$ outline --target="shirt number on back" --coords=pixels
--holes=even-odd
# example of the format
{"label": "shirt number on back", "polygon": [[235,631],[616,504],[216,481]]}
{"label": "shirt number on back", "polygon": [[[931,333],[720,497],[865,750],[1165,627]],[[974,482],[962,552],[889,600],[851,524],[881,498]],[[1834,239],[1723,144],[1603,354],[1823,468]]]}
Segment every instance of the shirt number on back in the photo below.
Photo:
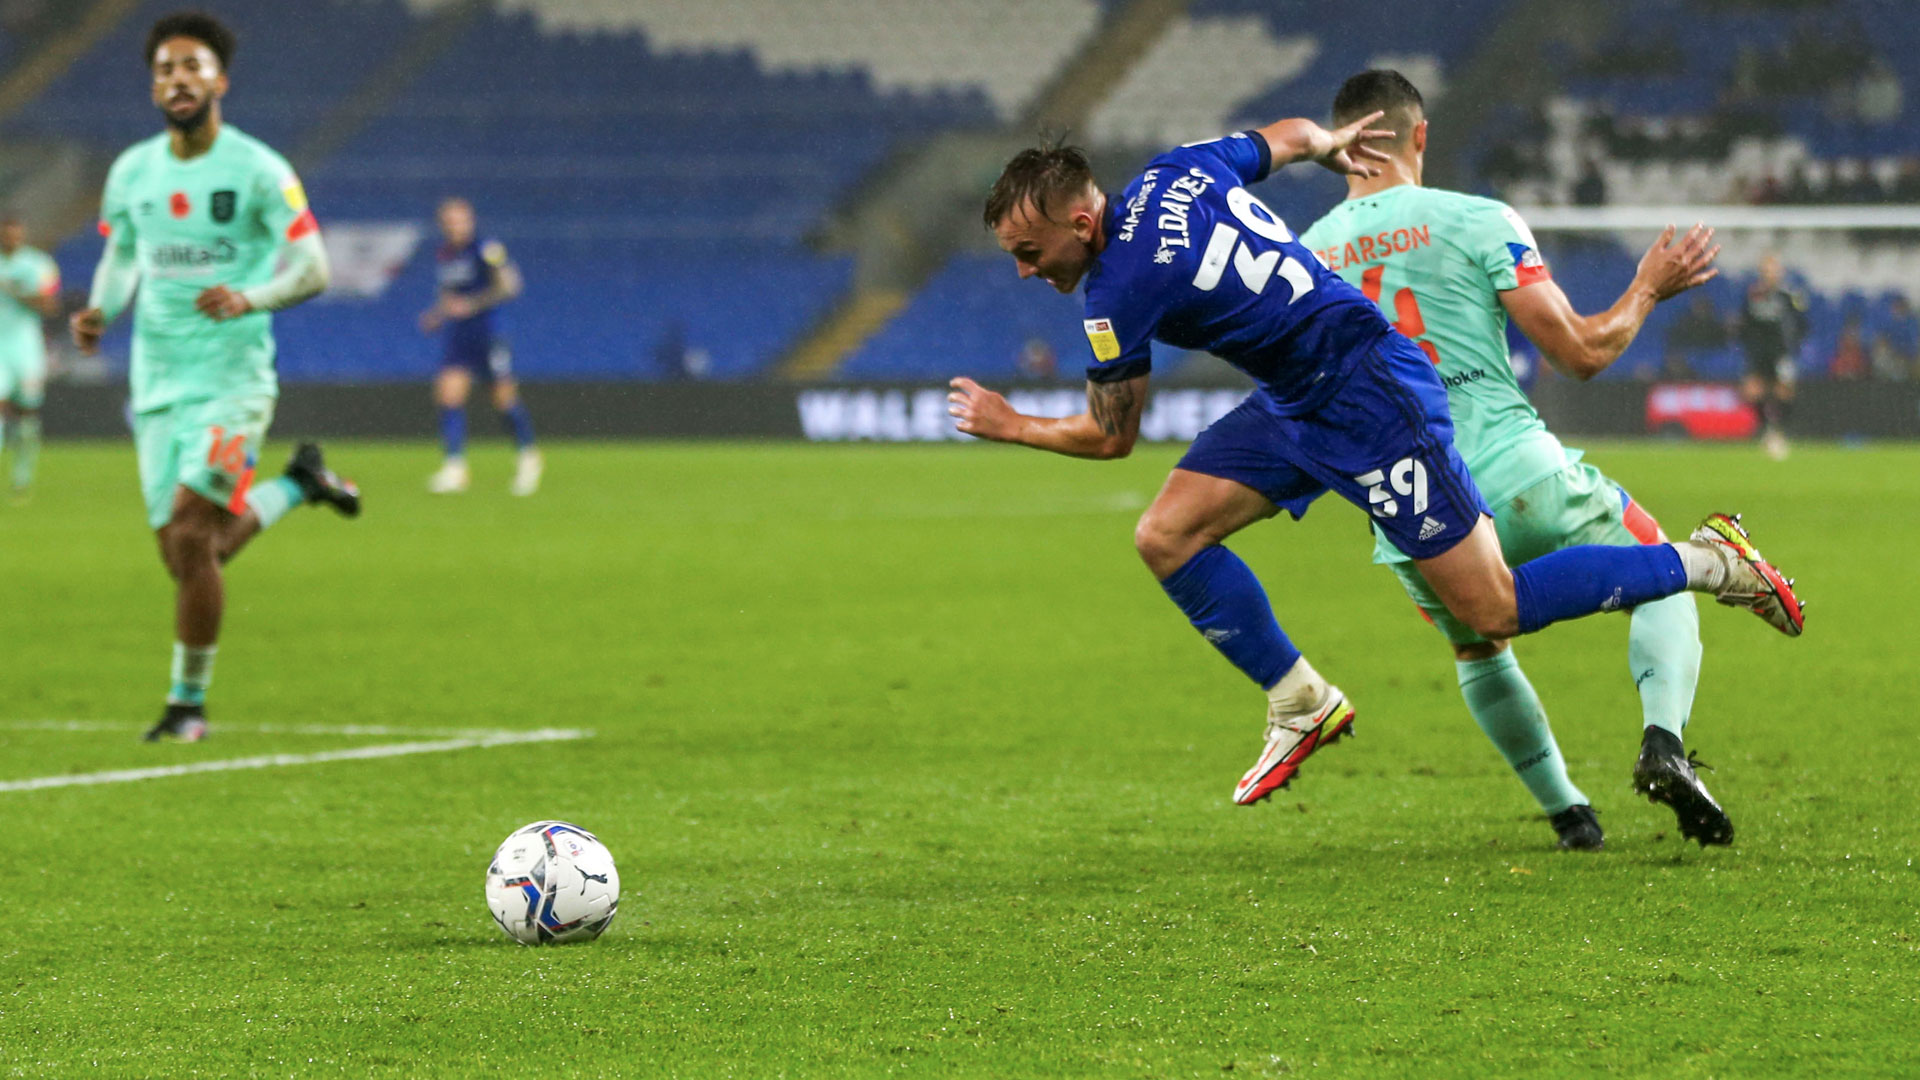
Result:
{"label": "shirt number on back", "polygon": [[[1257,256],[1241,240],[1241,231],[1224,222],[1216,222],[1192,284],[1201,291],[1212,291],[1220,282],[1230,261],[1245,286],[1260,295],[1276,272],[1291,288],[1290,305],[1315,288],[1311,272],[1297,259],[1273,250]],[[1275,243],[1290,243],[1294,238],[1282,222],[1256,198],[1240,186],[1227,191],[1227,201],[1236,219],[1250,231]]]}
{"label": "shirt number on back", "polygon": [[[1393,300],[1394,329],[1414,341],[1436,367],[1442,362],[1435,345],[1419,338],[1427,332],[1417,298],[1411,288],[1396,290]],[[1385,306],[1381,301],[1384,266],[1374,266],[1364,272],[1362,278],[1362,291],[1366,298],[1385,310]]]}

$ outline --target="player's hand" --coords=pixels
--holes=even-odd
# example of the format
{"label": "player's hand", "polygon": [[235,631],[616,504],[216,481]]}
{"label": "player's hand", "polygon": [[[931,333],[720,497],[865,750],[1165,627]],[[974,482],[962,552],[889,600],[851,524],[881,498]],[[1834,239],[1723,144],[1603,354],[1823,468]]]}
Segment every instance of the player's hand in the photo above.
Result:
{"label": "player's hand", "polygon": [[1376,111],[1351,123],[1323,134],[1324,142],[1318,136],[1314,139],[1313,160],[1337,174],[1370,177],[1378,176],[1381,172],[1379,165],[1392,160],[1386,152],[1367,143],[1395,137],[1395,132],[1368,127],[1383,116],[1385,111]]}
{"label": "player's hand", "polygon": [[73,341],[83,355],[91,356],[97,352],[105,326],[104,315],[100,308],[90,307],[71,314],[69,321],[70,332]]}
{"label": "player's hand", "polygon": [[444,318],[456,320],[468,319],[478,312],[479,307],[473,300],[462,296],[455,295],[445,297],[439,305]]}
{"label": "player's hand", "polygon": [[253,310],[252,304],[239,292],[222,285],[215,285],[201,292],[196,298],[195,305],[200,312],[216,322],[224,321],[244,315]]}
{"label": "player's hand", "polygon": [[1656,301],[1663,301],[1715,278],[1719,272],[1712,264],[1722,247],[1712,243],[1714,230],[1697,223],[1679,242],[1675,243],[1676,227],[1669,225],[1641,259],[1635,281],[1652,291]]}
{"label": "player's hand", "polygon": [[435,333],[444,323],[445,319],[440,307],[437,305],[423,312],[418,319],[418,324],[422,333],[427,334]]}
{"label": "player's hand", "polygon": [[950,380],[949,412],[955,419],[957,429],[963,433],[994,441],[1012,441],[1017,433],[1020,418],[1001,394],[986,389],[970,378],[961,377]]}

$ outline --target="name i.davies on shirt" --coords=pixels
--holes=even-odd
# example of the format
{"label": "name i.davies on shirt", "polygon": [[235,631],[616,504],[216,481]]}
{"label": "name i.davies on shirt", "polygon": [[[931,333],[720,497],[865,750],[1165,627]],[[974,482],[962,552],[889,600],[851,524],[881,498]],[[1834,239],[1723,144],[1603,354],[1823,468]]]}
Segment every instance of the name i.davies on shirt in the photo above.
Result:
{"label": "name i.davies on shirt", "polygon": [[1189,218],[1192,204],[1211,185],[1218,183],[1215,179],[1196,167],[1190,167],[1188,173],[1170,182],[1160,200],[1156,226],[1160,231],[1158,247],[1153,257],[1156,264],[1170,264],[1177,253],[1174,248],[1191,248],[1192,242]]}

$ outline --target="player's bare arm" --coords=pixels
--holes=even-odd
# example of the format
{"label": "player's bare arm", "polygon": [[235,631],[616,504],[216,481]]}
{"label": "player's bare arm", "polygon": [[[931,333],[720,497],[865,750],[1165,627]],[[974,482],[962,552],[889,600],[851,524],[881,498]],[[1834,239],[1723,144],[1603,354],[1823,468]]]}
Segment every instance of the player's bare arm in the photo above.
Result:
{"label": "player's bare arm", "polygon": [[1083,459],[1110,460],[1127,456],[1136,442],[1147,396],[1149,376],[1143,375],[1131,379],[1087,383],[1088,412],[1063,418],[1036,417],[1016,412],[1003,396],[964,376],[950,381],[949,410],[959,431],[987,440],[1016,443]]}
{"label": "player's bare arm", "polygon": [[1579,315],[1557,283],[1549,278],[1498,294],[1510,316],[1556,370],[1579,380],[1591,379],[1616,361],[1636,336],[1657,304],[1718,276],[1713,262],[1721,248],[1713,242],[1714,230],[1698,224],[1676,242],[1676,228],[1669,226],[1643,256],[1631,285],[1608,310],[1589,316]]}
{"label": "player's bare arm", "polygon": [[1388,153],[1369,143],[1395,138],[1395,132],[1369,127],[1385,113],[1376,111],[1351,123],[1329,131],[1311,120],[1300,118],[1282,120],[1257,130],[1268,143],[1273,171],[1298,161],[1312,161],[1340,175],[1371,177],[1379,175],[1379,165],[1390,160]]}

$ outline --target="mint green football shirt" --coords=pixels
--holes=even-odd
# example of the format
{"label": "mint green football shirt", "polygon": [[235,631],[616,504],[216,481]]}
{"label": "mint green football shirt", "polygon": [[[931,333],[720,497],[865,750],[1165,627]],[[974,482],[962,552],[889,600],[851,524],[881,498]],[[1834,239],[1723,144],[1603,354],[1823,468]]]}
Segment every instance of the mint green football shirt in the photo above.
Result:
{"label": "mint green football shirt", "polygon": [[277,394],[271,315],[261,310],[218,323],[197,311],[194,300],[205,289],[221,283],[236,291],[261,284],[273,275],[280,246],[317,229],[299,180],[283,156],[231,125],[224,125],[209,152],[185,162],[173,156],[166,133],[135,144],[119,156],[109,173],[102,204],[101,229],[111,243],[135,250],[141,281],[136,301],[130,377],[134,410],[144,412],[188,401]]}
{"label": "mint green football shirt", "polygon": [[[1495,200],[1413,185],[1401,185],[1338,205],[1300,237],[1324,264],[1374,300],[1401,333],[1414,340],[1434,363],[1447,392],[1458,448],[1489,506],[1496,507],[1577,459],[1547,429],[1515,378],[1506,339],[1508,317],[1497,295],[1549,277],[1529,228],[1515,210]],[[1403,562],[1407,558],[1376,533],[1375,562]]]}
{"label": "mint green football shirt", "polygon": [[45,366],[45,339],[42,314],[15,298],[16,294],[48,296],[58,294],[60,278],[56,262],[44,252],[22,244],[10,255],[0,254],[0,280],[7,283],[8,289],[0,291],[0,365],[19,373],[43,373]]}

